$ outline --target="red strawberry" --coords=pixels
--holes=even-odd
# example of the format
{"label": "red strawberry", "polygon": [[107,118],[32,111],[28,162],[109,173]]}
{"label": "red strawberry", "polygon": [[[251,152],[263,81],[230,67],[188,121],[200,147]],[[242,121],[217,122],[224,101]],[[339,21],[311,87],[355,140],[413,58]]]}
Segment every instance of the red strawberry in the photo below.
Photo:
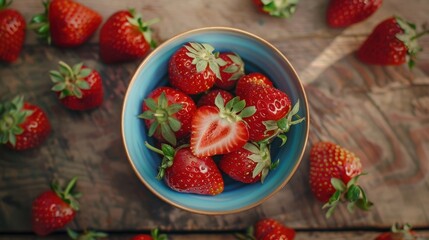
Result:
{"label": "red strawberry", "polygon": [[217,95],[220,94],[226,103],[234,97],[230,92],[220,89],[211,89],[213,90],[209,90],[208,92],[201,96],[197,103],[197,105],[198,107],[206,105],[207,106],[215,106],[215,100]]}
{"label": "red strawberry", "polygon": [[247,94],[247,90],[252,88],[256,86],[270,87],[274,87],[272,82],[268,77],[261,73],[255,72],[242,76],[238,81],[236,87],[235,92],[237,96],[243,96]]}
{"label": "red strawberry", "polygon": [[61,103],[66,107],[72,110],[79,110],[81,111],[95,108],[101,105],[103,101],[103,89],[101,77],[98,72],[87,67],[81,63],[77,64],[72,67],[61,61],[59,63],[59,71],[54,70],[50,71],[50,76],[54,85],[51,89],[56,92]]}
{"label": "red strawberry", "polygon": [[398,17],[391,17],[379,23],[365,41],[360,47],[357,52],[357,57],[363,62],[368,64],[387,65],[400,65],[406,62],[411,69],[414,66],[417,53],[422,50],[418,45],[417,39],[425,34],[429,33],[427,29],[419,33],[416,30],[416,26],[413,24],[405,21]]}
{"label": "red strawberry", "polygon": [[99,238],[105,238],[109,235],[103,232],[90,231],[86,231],[80,234],[68,228],[67,229],[67,233],[70,238],[74,240],[95,240]]}
{"label": "red strawberry", "polygon": [[53,0],[44,2],[45,12],[37,15],[33,17],[30,24],[40,38],[47,40],[49,44],[52,43],[57,46],[62,47],[75,47],[80,45],[87,41],[93,34],[101,23],[102,19],[101,15],[95,11],[83,5],[72,0]]}
{"label": "red strawberry", "polygon": [[141,59],[148,54],[151,49],[156,47],[156,43],[152,37],[152,30],[150,26],[159,20],[157,19],[153,19],[147,22],[143,22],[141,14],[136,14],[134,10],[130,10],[122,10],[115,13],[111,16],[102,27],[100,33],[100,38],[99,42],[100,46],[100,59],[106,63],[112,63],[130,61],[138,59]]}
{"label": "red strawberry", "polygon": [[179,192],[206,195],[216,195],[224,191],[224,183],[220,172],[216,164],[211,157],[196,157],[192,152],[190,148],[183,146],[176,149],[176,150],[169,145],[165,144],[161,144],[161,150],[153,147],[146,142],[146,146],[153,151],[158,153],[164,156],[160,166],[157,178],[160,179],[164,178],[167,185],[172,189]]}
{"label": "red strawberry", "polygon": [[228,52],[224,52],[219,54],[219,58],[223,59],[226,63],[226,64],[220,67],[220,72],[221,78],[216,78],[215,82],[215,86],[222,89],[229,90],[230,90],[235,87],[237,80],[241,78],[244,74],[244,63],[243,61],[238,54]]}
{"label": "red strawberry", "polygon": [[299,102],[297,102],[291,110],[291,101],[287,94],[269,85],[266,80],[258,80],[261,79],[268,79],[266,78],[261,78],[262,74],[258,74],[259,77],[242,77],[237,84],[236,92],[238,96],[245,100],[248,105],[256,106],[256,113],[251,116],[243,119],[247,122],[249,129],[251,129],[249,139],[252,141],[268,141],[274,137],[279,137],[285,142],[287,137],[282,134],[288,131],[292,125],[299,123],[305,119],[299,117],[295,120],[292,119],[299,112]]}
{"label": "red strawberry", "polygon": [[275,0],[253,0],[253,2],[259,11],[265,14],[269,14],[271,16],[282,18],[287,18],[291,17],[294,13],[296,9],[297,3],[300,1],[298,0],[279,1]]}
{"label": "red strawberry", "polygon": [[362,21],[368,18],[378,10],[382,4],[382,0],[331,0],[328,7],[327,12],[327,22],[329,26],[334,27],[347,27],[351,25]]}
{"label": "red strawberry", "polygon": [[149,130],[148,136],[153,136],[161,142],[167,142],[175,146],[177,143],[177,139],[181,139],[189,136],[191,129],[191,123],[193,115],[196,110],[196,106],[193,100],[189,96],[178,90],[168,87],[159,87],[152,91],[145,100],[142,107],[144,112],[138,117],[145,119],[145,123]]}
{"label": "red strawberry", "polygon": [[270,170],[274,169],[278,164],[278,162],[274,163],[271,162],[271,158],[269,148],[267,144],[260,144],[258,147],[256,144],[248,142],[241,148],[237,150],[223,155],[219,163],[219,168],[225,173],[233,179],[245,183],[254,183],[259,181],[263,182]]}
{"label": "red strawberry", "polygon": [[379,234],[375,239],[376,240],[409,240],[428,239],[426,238],[419,238],[415,235],[417,234],[411,230],[411,225],[407,224],[403,225],[405,226],[400,226],[396,224],[394,225],[393,225],[390,232],[387,232]]}
{"label": "red strawberry", "polygon": [[242,147],[249,139],[249,132],[246,123],[241,119],[251,116],[255,110],[255,106],[246,107],[245,101],[241,100],[237,97],[234,98],[225,105],[222,96],[218,95],[215,100],[215,106],[203,106],[197,109],[192,120],[191,138],[190,145],[194,155],[200,157],[211,156],[219,154],[223,154],[234,151]]}
{"label": "red strawberry", "polygon": [[0,0],[0,57],[0,61],[10,62],[10,63],[14,61],[18,58],[23,46],[25,35],[26,22],[23,16],[16,10],[7,8],[13,1]]}
{"label": "red strawberry", "polygon": [[254,237],[258,240],[272,240],[276,239],[281,240],[279,239],[286,240],[293,240],[295,236],[295,230],[291,228],[285,226],[281,223],[280,222],[273,219],[267,218],[266,219],[262,219],[257,222],[254,227]]}
{"label": "red strawberry", "polygon": [[76,199],[81,195],[72,192],[78,178],[74,177],[68,184],[65,190],[62,190],[56,182],[51,185],[51,190],[44,192],[33,201],[32,208],[32,222],[33,230],[37,235],[44,236],[54,231],[63,227],[73,220],[79,208],[79,205]]}
{"label": "red strawberry", "polygon": [[134,236],[129,240],[167,240],[168,238],[166,234],[159,234],[159,230],[157,229],[153,229],[150,235],[148,234],[139,234]]}
{"label": "red strawberry", "polygon": [[356,206],[364,210],[368,210],[372,203],[368,201],[367,197],[362,188],[358,185],[356,183],[362,172],[362,166],[358,157],[353,153],[336,144],[328,142],[318,142],[312,146],[310,153],[310,184],[311,190],[317,199],[326,203],[324,208],[328,208],[327,217],[331,216],[333,211],[340,201],[346,200],[350,202],[347,209],[352,210]]}
{"label": "red strawberry", "polygon": [[8,147],[15,150],[24,150],[36,147],[42,143],[49,135],[51,131],[51,125],[49,120],[43,110],[37,106],[24,101],[23,96],[17,96],[11,101],[0,103],[0,143],[4,144]]}
{"label": "red strawberry", "polygon": [[179,89],[187,94],[196,94],[201,93],[209,89],[214,85],[216,78],[221,78],[220,67],[225,65],[227,63],[212,52],[215,50],[212,46],[206,43],[196,43],[192,42],[186,44],[177,50],[170,59],[168,67],[168,71],[171,85]]}

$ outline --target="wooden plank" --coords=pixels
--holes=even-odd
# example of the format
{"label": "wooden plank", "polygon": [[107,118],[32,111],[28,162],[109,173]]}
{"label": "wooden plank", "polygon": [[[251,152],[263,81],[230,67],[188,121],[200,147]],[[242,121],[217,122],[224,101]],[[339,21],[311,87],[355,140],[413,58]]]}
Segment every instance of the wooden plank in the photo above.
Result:
{"label": "wooden plank", "polygon": [[[370,231],[337,232],[317,232],[297,232],[295,239],[296,240],[316,239],[323,240],[341,240],[348,239],[352,240],[373,239],[382,232]],[[236,239],[233,234],[223,234],[219,233],[203,234],[185,233],[180,234],[168,234],[169,240],[185,240],[192,239],[199,240],[197,239],[212,240],[232,240]],[[13,235],[6,235],[0,236],[0,240],[38,240],[42,239],[51,240],[67,239],[67,236],[58,234],[53,236],[43,237],[43,238],[34,236],[24,235],[19,236]],[[131,238],[135,234],[109,234],[108,240],[127,240]],[[421,237],[429,237],[429,231],[417,231],[416,234]]]}
{"label": "wooden plank", "polygon": [[[195,0],[186,2],[165,0],[151,1],[139,1],[127,0],[110,2],[93,0],[76,0],[99,12],[105,22],[110,15],[119,10],[134,8],[143,14],[145,20],[153,18],[161,18],[160,22],[153,26],[156,31],[156,36],[163,41],[177,34],[191,29],[209,26],[223,26],[234,27],[249,31],[265,38],[271,41],[288,38],[315,37],[329,37],[341,34],[356,35],[367,34],[378,22],[395,14],[399,14],[403,17],[417,23],[427,18],[426,14],[429,10],[429,6],[425,0],[415,0],[409,4],[405,4],[400,0],[392,0],[383,2],[383,6],[370,18],[363,22],[346,29],[329,29],[325,22],[325,13],[328,1],[301,0],[293,17],[289,20],[273,18],[257,12],[251,1],[243,0],[237,0],[233,1],[221,0],[215,2],[199,1]],[[33,15],[43,12],[41,1],[27,0],[13,1],[12,7],[21,11],[26,20],[29,21]],[[26,42],[31,45],[37,42],[34,33],[28,31]],[[98,30],[90,41],[94,42],[98,41]]]}
{"label": "wooden plank", "polygon": [[[157,25],[159,39],[163,41],[177,33],[192,28],[211,25],[235,26],[265,37],[286,54],[301,76],[307,92],[311,109],[310,144],[320,140],[332,140],[359,154],[368,175],[361,179],[362,186],[369,191],[369,198],[377,204],[371,212],[349,215],[342,206],[332,219],[324,219],[321,204],[313,198],[308,187],[308,151],[302,164],[288,185],[262,205],[242,213],[223,216],[206,216],[189,213],[167,205],[147,190],[139,181],[126,160],[120,133],[120,113],[124,94],[138,62],[115,65],[105,65],[99,62],[97,40],[95,35],[92,43],[76,49],[63,50],[40,45],[28,34],[27,43],[18,61],[12,65],[0,64],[0,96],[21,93],[29,100],[41,106],[52,120],[54,131],[43,147],[22,153],[16,153],[0,147],[0,232],[27,232],[31,230],[29,216],[32,200],[47,187],[51,179],[56,177],[66,180],[74,176],[79,176],[78,188],[82,193],[82,210],[70,227],[78,229],[90,228],[123,231],[131,229],[147,230],[156,227],[170,231],[179,230],[223,230],[244,229],[262,217],[275,217],[291,227],[321,229],[347,227],[387,227],[396,222],[409,222],[418,227],[429,227],[429,210],[426,203],[429,196],[427,189],[428,182],[429,128],[427,121],[429,114],[429,51],[423,52],[415,69],[410,72],[405,66],[395,67],[367,66],[356,60],[353,53],[376,21],[397,12],[417,20],[425,19],[429,5],[422,0],[416,0],[405,6],[398,0],[385,1],[382,9],[366,22],[342,31],[328,29],[324,26],[322,10],[326,3],[322,1],[302,1],[302,6],[292,20],[273,19],[256,13],[247,1],[219,1],[215,4],[202,1],[189,1],[192,7],[162,0],[153,2],[133,2],[147,17],[170,16]],[[105,102],[101,108],[90,112],[78,113],[66,110],[59,104],[50,90],[49,70],[56,68],[59,59],[69,62],[82,61],[101,72],[106,90]],[[92,0],[85,3],[103,12],[103,16],[107,16],[116,9],[127,6],[132,1],[102,2]],[[16,8],[23,9],[27,20],[31,13],[40,11],[37,1],[21,0],[13,3]],[[428,49],[429,41],[427,36],[420,41],[423,48]],[[188,14],[191,20],[184,20]]]}

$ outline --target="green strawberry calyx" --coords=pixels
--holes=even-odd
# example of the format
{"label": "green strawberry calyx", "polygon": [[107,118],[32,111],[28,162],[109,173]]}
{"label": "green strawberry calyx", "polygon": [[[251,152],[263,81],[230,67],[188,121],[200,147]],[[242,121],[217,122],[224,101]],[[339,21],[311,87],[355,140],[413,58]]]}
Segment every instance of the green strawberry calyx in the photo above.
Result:
{"label": "green strawberry calyx", "polygon": [[165,174],[165,170],[173,165],[174,157],[176,153],[177,150],[181,148],[185,147],[188,145],[183,145],[176,149],[174,149],[171,145],[167,144],[161,144],[161,149],[159,149],[151,145],[146,141],[145,142],[145,146],[150,150],[163,156],[163,158],[159,167],[159,170],[156,178],[159,180],[163,179],[163,178]]}
{"label": "green strawberry calyx", "polygon": [[423,26],[423,31],[419,32],[417,30],[417,26],[414,24],[410,22],[406,21],[399,17],[395,17],[397,23],[403,31],[403,33],[396,34],[396,38],[403,42],[407,49],[407,62],[410,69],[411,69],[415,66],[416,58],[418,52],[422,51],[422,49],[419,45],[417,40],[424,35],[429,33],[429,29],[426,28],[426,26]]}
{"label": "green strawberry calyx", "polygon": [[151,236],[153,240],[168,240],[168,238],[166,234],[159,234],[159,229],[157,228],[155,228],[151,230]]}
{"label": "green strawberry calyx", "polygon": [[282,18],[287,18],[291,17],[294,13],[296,9],[297,3],[298,5],[299,0],[261,0],[263,4],[263,10],[272,16]]}
{"label": "green strawberry calyx", "polygon": [[24,104],[24,96],[17,96],[10,101],[6,101],[0,104],[0,143],[3,144],[9,143],[13,146],[17,145],[16,144],[16,135],[23,134],[24,130],[21,125],[26,121],[27,117],[33,114],[33,110],[27,110],[23,108]]}
{"label": "green strawberry calyx", "polygon": [[361,186],[357,185],[358,178],[364,174],[360,174],[350,179],[350,180],[346,185],[341,179],[335,178],[331,178],[331,183],[336,191],[330,198],[326,204],[321,208],[328,209],[326,213],[326,218],[330,218],[334,212],[337,206],[342,202],[347,202],[347,208],[349,212],[353,212],[357,206],[359,209],[367,211],[374,204],[370,201],[369,201],[365,193],[365,192]]}
{"label": "green strawberry calyx", "polygon": [[220,66],[223,66],[227,64],[224,60],[218,57],[219,53],[213,53],[214,47],[206,43],[202,43],[190,42],[184,46],[189,51],[186,53],[192,60],[192,64],[196,66],[197,73],[201,73],[207,69],[207,67],[215,74],[218,79],[221,79],[220,70]]}
{"label": "green strawberry calyx", "polygon": [[157,47],[157,42],[153,39],[152,34],[153,32],[150,26],[160,21],[160,19],[159,18],[155,18],[145,22],[145,21],[141,20],[143,19],[141,14],[140,13],[136,13],[134,9],[129,9],[129,11],[132,17],[127,17],[128,22],[132,25],[138,28],[143,35],[144,35],[145,39],[149,44],[152,49]]}
{"label": "green strawberry calyx", "polygon": [[272,120],[264,121],[263,124],[265,125],[266,129],[264,133],[267,134],[272,131],[274,131],[275,132],[265,139],[261,140],[261,142],[268,142],[272,141],[272,139],[276,137],[280,138],[282,142],[281,145],[282,146],[286,143],[287,139],[286,133],[290,130],[291,126],[298,124],[304,121],[306,117],[300,117],[298,114],[300,106],[299,99],[297,102],[288,113],[284,117],[279,120],[276,121]]}
{"label": "green strawberry calyx", "polygon": [[230,65],[223,70],[223,72],[230,74],[232,74],[228,81],[232,81],[237,80],[242,77],[245,73],[244,72],[244,63],[240,56],[237,54],[228,54],[227,56],[232,60],[233,64]]}
{"label": "green strawberry calyx", "polygon": [[153,120],[149,128],[148,133],[149,137],[153,136],[156,131],[160,128],[161,135],[166,141],[174,146],[178,143],[175,134],[175,132],[179,131],[181,127],[181,122],[173,116],[182,109],[183,105],[179,103],[169,104],[166,95],[163,91],[158,98],[157,102],[152,98],[148,98],[144,100],[145,104],[149,109],[142,113],[137,117],[147,120]]}
{"label": "green strawberry calyx", "polygon": [[247,106],[246,108],[246,102],[244,99],[242,100],[237,96],[230,100],[225,104],[224,100],[220,93],[216,96],[215,101],[215,105],[219,110],[219,114],[220,118],[224,119],[232,123],[243,121],[243,118],[247,118],[253,115],[256,111],[256,110],[255,106]]}
{"label": "green strawberry calyx", "polygon": [[43,1],[44,11],[45,12],[37,14],[31,18],[29,26],[29,29],[32,29],[36,34],[38,38],[44,40],[50,45],[51,43],[50,27],[49,20],[49,10],[50,0],[47,0]]}
{"label": "green strawberry calyx", "polygon": [[68,228],[67,229],[67,233],[70,238],[74,240],[95,240],[99,238],[104,238],[108,237],[108,234],[103,232],[91,231],[86,231],[82,233],[81,234]]}
{"label": "green strawberry calyx", "polygon": [[242,147],[250,152],[253,153],[246,158],[250,158],[253,162],[257,163],[252,173],[252,178],[254,178],[260,174],[261,174],[261,183],[263,183],[268,174],[270,170],[274,169],[278,166],[279,162],[279,160],[275,161],[277,162],[272,163],[271,158],[270,152],[269,145],[264,143],[257,144],[248,142]]}
{"label": "green strawberry calyx", "polygon": [[426,238],[418,238],[418,237],[413,235],[411,231],[412,230],[412,226],[410,224],[406,223],[403,225],[401,225],[397,223],[396,223],[392,225],[391,230],[391,235],[392,233],[395,237],[392,239],[396,239],[415,240],[419,240],[428,239]]}
{"label": "green strawberry calyx", "polygon": [[83,63],[78,63],[72,67],[61,61],[59,63],[59,71],[55,70],[50,71],[50,77],[54,85],[51,89],[52,91],[59,92],[59,98],[62,99],[68,96],[74,96],[80,99],[83,95],[81,90],[86,90],[90,89],[90,85],[85,79],[92,73],[92,69],[88,68],[83,68]]}
{"label": "green strawberry calyx", "polygon": [[79,204],[77,200],[81,195],[81,194],[77,192],[77,193],[73,192],[74,189],[76,185],[77,179],[77,177],[73,177],[69,182],[64,190],[63,190],[56,180],[51,183],[51,190],[60,198],[66,203],[73,209],[76,211],[80,210],[79,209]]}

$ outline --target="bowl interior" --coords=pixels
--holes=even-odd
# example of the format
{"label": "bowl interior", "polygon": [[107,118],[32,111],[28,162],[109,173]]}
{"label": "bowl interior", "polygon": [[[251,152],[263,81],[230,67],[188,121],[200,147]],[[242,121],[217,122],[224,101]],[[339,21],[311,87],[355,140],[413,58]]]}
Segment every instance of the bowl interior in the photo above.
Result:
{"label": "bowl interior", "polygon": [[[125,148],[130,162],[139,178],[152,192],[162,199],[177,207],[193,212],[205,214],[221,214],[237,212],[248,209],[261,203],[285,185],[289,180],[299,165],[307,141],[309,124],[307,102],[303,88],[295,72],[286,59],[278,50],[261,38],[240,30],[228,28],[203,28],[181,34],[165,42],[153,51],[138,68],[128,88],[124,102],[122,117],[122,128]],[[271,149],[273,162],[280,158],[280,163],[278,167],[270,172],[263,184],[259,183],[253,184],[242,184],[234,181],[225,176],[225,191],[217,196],[205,196],[193,194],[178,193],[172,190],[163,182],[156,179],[157,169],[161,160],[159,156],[145,147],[144,142],[148,141],[153,144],[152,139],[147,137],[147,131],[143,121],[137,117],[141,112],[141,104],[148,94],[156,87],[167,84],[167,67],[169,59],[176,50],[189,41],[209,43],[218,51],[230,51],[238,53],[245,62],[245,73],[260,72],[265,74],[274,82],[275,86],[288,94],[294,105],[299,99],[300,105],[299,116],[307,117],[305,121],[292,127],[287,134],[288,140],[286,144],[279,149],[279,142],[275,141]]]}

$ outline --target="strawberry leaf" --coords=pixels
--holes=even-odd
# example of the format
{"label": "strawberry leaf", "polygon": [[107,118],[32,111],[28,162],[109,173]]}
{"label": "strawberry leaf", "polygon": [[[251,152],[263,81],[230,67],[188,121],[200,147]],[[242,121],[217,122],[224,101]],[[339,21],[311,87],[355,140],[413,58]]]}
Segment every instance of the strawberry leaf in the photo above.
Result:
{"label": "strawberry leaf", "polygon": [[331,183],[335,190],[340,191],[340,193],[345,192],[347,188],[346,187],[346,186],[343,181],[337,178],[331,178]]}
{"label": "strawberry leaf", "polygon": [[76,86],[80,89],[86,90],[90,89],[90,86],[88,82],[83,80],[77,80],[76,82]]}
{"label": "strawberry leaf", "polygon": [[359,187],[355,185],[351,185],[348,190],[346,194],[346,199],[351,202],[355,202],[359,199],[361,195],[361,191]]}

